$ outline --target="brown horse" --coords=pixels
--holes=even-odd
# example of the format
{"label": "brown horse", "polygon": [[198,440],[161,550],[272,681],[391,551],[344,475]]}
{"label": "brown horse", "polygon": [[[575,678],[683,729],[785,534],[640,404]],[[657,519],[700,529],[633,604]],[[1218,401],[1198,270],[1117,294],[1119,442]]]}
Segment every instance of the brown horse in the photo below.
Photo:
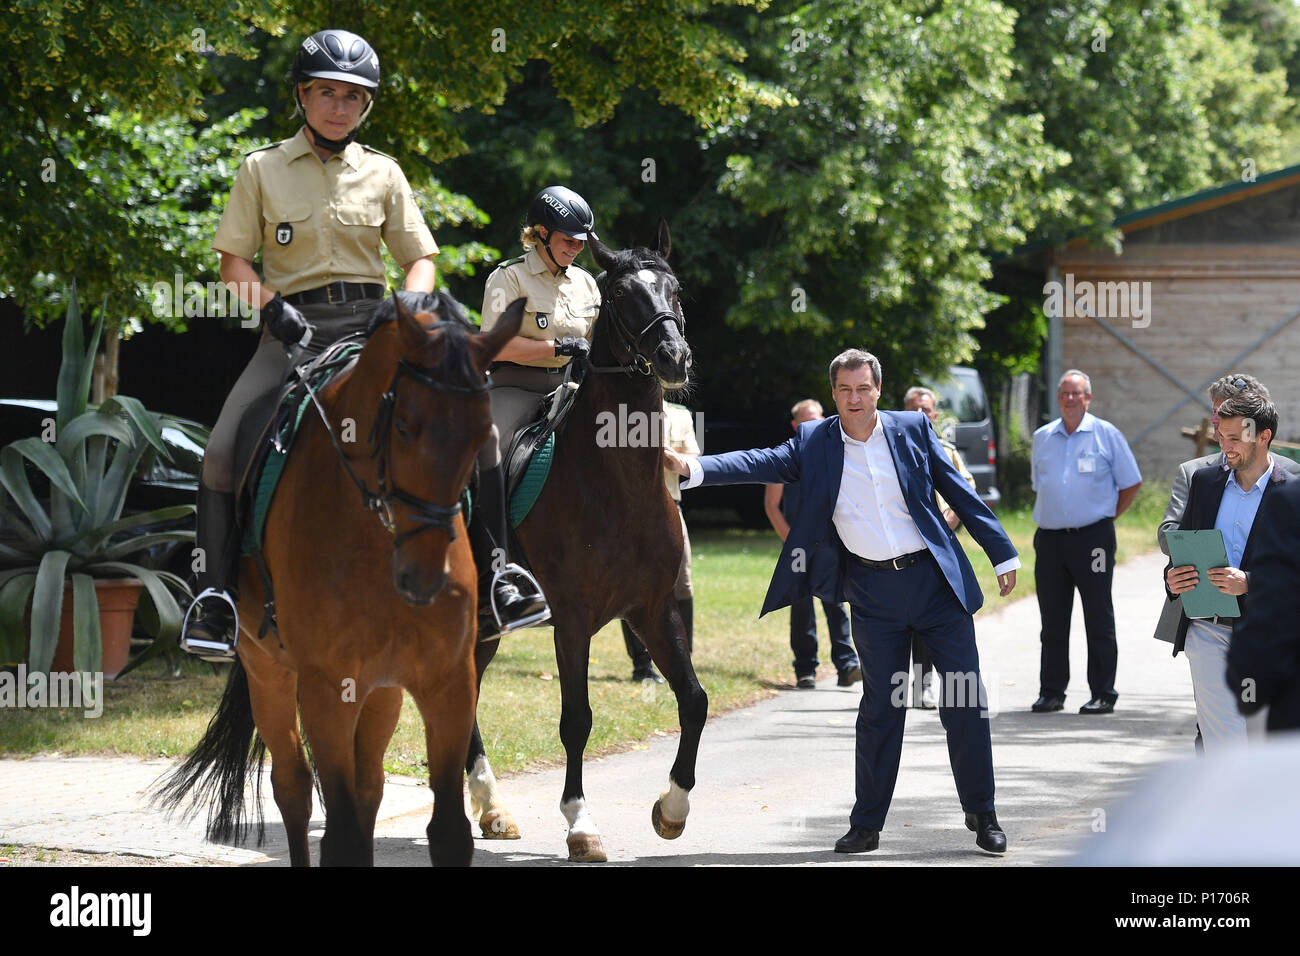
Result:
{"label": "brown horse", "polygon": [[498,351],[519,330],[524,300],[513,303],[492,332],[476,334],[450,295],[412,296],[420,304],[415,315],[397,297],[380,308],[355,366],[318,393],[329,428],[314,413],[305,418],[266,521],[264,552],[274,586],[279,636],[255,637],[263,606],[263,590],[249,560],[242,567],[238,656],[222,701],[198,748],[167,783],[160,797],[174,809],[197,787],[198,802],[208,804],[208,838],[221,841],[242,835],[244,780],[251,773],[257,782],[265,749],[270,749],[272,786],[287,832],[292,865],[309,865],[308,828],[313,777],[299,734],[300,715],[327,817],[320,853],[321,865],[373,865],[373,829],[384,785],[383,756],[399,717],[403,688],[412,695],[424,720],[434,811],[427,831],[433,864],[468,865],[473,844],[463,805],[461,767],[470,738],[478,694],[474,662],[476,575],[459,501],[492,425],[485,372]]}
{"label": "brown horse", "polygon": [[[665,487],[659,428],[664,390],[684,387],[692,358],[684,336],[685,321],[678,300],[679,284],[666,260],[671,248],[668,226],[661,221],[656,249],[610,250],[594,239],[589,245],[603,271],[597,279],[603,303],[592,334],[591,363],[571,413],[557,431],[552,470],[541,495],[516,532],[552,608],[556,654],[562,692],[561,739],[567,754],[567,774],[560,807],[569,824],[567,843],[571,860],[600,861],[607,859],[582,789],[582,757],[592,724],[587,684],[590,637],[612,619],[628,620],[676,694],[682,733],[668,788],[655,803],[651,814],[656,833],[668,840],[681,835],[689,809],[688,792],[694,785],[698,744],[707,713],[707,697],[694,672],[681,619],[672,592],[683,548],[679,518]],[[517,838],[518,829],[501,803],[476,723],[467,764],[472,809],[486,838]],[[620,436],[608,426],[617,421],[651,423],[647,430]],[[480,678],[498,645],[480,644],[477,657]]]}

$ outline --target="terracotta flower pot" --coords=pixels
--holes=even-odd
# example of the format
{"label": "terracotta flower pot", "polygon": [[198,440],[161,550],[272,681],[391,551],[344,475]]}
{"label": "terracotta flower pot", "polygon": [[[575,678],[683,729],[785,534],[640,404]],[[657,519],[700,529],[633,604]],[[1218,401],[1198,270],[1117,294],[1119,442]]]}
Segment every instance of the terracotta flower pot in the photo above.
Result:
{"label": "terracotta flower pot", "polygon": [[[113,679],[126,667],[130,652],[130,641],[135,613],[143,583],[135,578],[99,579],[94,582],[99,605],[102,649],[102,670],[106,679]],[[74,671],[73,653],[74,641],[72,615],[72,589],[70,583],[65,583],[58,641],[51,668],[55,673],[69,673]],[[29,608],[28,631],[30,636],[30,612]]]}

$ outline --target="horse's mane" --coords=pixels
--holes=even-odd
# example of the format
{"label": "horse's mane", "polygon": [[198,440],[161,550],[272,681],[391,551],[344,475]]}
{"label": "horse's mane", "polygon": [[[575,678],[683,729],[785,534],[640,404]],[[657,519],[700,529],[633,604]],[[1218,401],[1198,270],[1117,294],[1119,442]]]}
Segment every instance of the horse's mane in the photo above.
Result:
{"label": "horse's mane", "polygon": [[[444,332],[439,356],[426,355],[420,367],[438,379],[452,383],[477,384],[482,378],[481,374],[473,365],[468,347],[468,338],[476,329],[469,319],[464,307],[445,290],[437,290],[431,293],[402,290],[396,293],[405,309],[416,315],[436,312],[441,320],[450,324],[441,327]],[[395,320],[397,316],[394,296],[389,296],[374,312],[366,331],[367,338],[382,325]]]}

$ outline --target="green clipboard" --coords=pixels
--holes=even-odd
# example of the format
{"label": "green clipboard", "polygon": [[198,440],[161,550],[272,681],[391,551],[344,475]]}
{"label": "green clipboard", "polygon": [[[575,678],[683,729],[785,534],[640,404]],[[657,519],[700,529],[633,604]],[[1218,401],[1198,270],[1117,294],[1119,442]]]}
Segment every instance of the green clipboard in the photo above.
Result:
{"label": "green clipboard", "polygon": [[1236,597],[1219,591],[1209,579],[1207,570],[1229,566],[1222,532],[1217,529],[1189,531],[1169,531],[1166,536],[1172,568],[1193,564],[1200,574],[1196,588],[1181,595],[1184,614],[1190,619],[1240,616],[1240,608]]}

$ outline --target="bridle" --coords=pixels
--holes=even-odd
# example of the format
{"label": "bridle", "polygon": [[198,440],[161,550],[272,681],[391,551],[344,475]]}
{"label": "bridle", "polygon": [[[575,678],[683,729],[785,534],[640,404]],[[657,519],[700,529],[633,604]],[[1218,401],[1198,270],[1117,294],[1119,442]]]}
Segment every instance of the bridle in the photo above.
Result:
{"label": "bridle", "polygon": [[[654,375],[652,363],[641,354],[641,341],[650,330],[665,321],[671,321],[677,329],[678,333],[684,337],[684,318],[676,311],[665,309],[657,310],[639,333],[633,335],[622,314],[615,304],[615,296],[606,294],[607,290],[602,289],[601,315],[606,314],[622,348],[629,356],[626,363],[612,366],[590,366],[589,371],[596,373],[639,373],[648,377]],[[637,260],[636,269],[648,269],[661,273],[665,270],[651,259]]]}
{"label": "bridle", "polygon": [[[389,470],[396,391],[401,379],[405,377],[424,387],[453,394],[476,395],[486,393],[492,387],[489,380],[467,386],[455,385],[437,380],[427,371],[416,367],[403,358],[399,362],[390,384],[382,394],[369,439],[374,449],[370,457],[377,465],[377,490],[371,491],[352,468],[336,436],[327,416],[307,378],[312,369],[299,369],[300,376],[320,415],[333,444],[347,473],[361,492],[364,507],[376,513],[385,530],[395,535],[394,548],[400,548],[407,540],[424,531],[435,529],[446,531],[451,540],[455,540],[454,520],[462,512],[460,500],[449,506],[440,505],[417,497],[398,488],[390,482]],[[397,535],[392,509],[395,503],[407,508],[417,527]],[[458,323],[441,320],[423,328],[427,331]]]}

